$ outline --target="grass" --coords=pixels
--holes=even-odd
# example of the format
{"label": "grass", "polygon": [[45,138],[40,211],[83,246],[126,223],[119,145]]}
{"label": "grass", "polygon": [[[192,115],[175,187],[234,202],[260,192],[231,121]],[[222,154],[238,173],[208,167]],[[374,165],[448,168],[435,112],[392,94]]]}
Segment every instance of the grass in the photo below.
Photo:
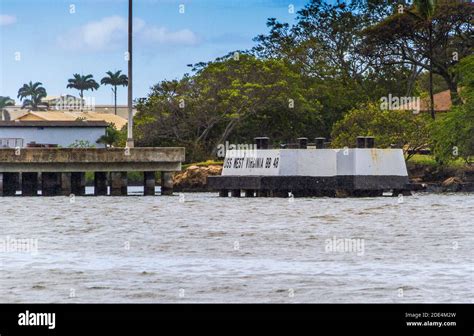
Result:
{"label": "grass", "polygon": [[[428,155],[414,154],[407,163],[410,164],[417,165],[421,165],[434,167],[438,166],[438,164],[432,155]],[[448,168],[464,168],[468,165],[466,163],[463,159],[459,158],[457,159],[449,162],[446,166]]]}

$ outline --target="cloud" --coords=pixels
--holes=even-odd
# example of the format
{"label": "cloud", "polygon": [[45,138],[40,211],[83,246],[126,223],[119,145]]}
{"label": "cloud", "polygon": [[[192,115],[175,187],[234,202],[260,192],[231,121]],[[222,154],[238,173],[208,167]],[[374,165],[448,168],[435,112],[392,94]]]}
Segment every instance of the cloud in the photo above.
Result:
{"label": "cloud", "polygon": [[[58,45],[64,49],[71,50],[100,51],[115,50],[121,48],[126,48],[127,35],[128,29],[128,23],[125,18],[118,16],[106,17],[98,21],[89,22],[58,37]],[[134,29],[134,40],[144,45],[154,45],[158,44],[163,45],[193,45],[197,44],[199,39],[195,33],[188,29],[184,29],[175,31],[171,31],[164,27],[150,25],[141,19],[137,18],[133,21]]]}
{"label": "cloud", "polygon": [[13,24],[17,22],[17,18],[15,16],[9,15],[0,15],[0,26],[4,26]]}

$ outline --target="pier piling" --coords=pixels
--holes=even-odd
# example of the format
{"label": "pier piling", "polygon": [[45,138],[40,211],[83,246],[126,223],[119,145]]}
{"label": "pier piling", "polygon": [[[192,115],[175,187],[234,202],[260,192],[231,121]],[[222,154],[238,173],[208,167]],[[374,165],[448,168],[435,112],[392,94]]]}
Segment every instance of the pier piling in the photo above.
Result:
{"label": "pier piling", "polygon": [[231,196],[234,197],[241,197],[241,190],[239,189],[235,189],[237,190],[232,190],[231,192]]}
{"label": "pier piling", "polygon": [[111,175],[111,184],[110,195],[113,196],[126,196],[127,194],[127,172],[112,172]]}
{"label": "pier piling", "polygon": [[161,172],[161,195],[172,195],[173,193],[173,185],[172,172]]}
{"label": "pier piling", "polygon": [[155,194],[155,186],[156,182],[155,177],[155,172],[153,171],[146,171],[142,174],[144,175],[144,179],[143,183],[144,187],[144,195],[147,196],[154,196]]}
{"label": "pier piling", "polygon": [[253,197],[255,196],[255,192],[254,190],[246,189],[248,190],[244,190],[244,193],[245,197],[250,198],[248,197]]}
{"label": "pier piling", "polygon": [[34,172],[23,172],[22,175],[21,188],[22,196],[37,196],[38,194],[38,189],[39,185],[38,180],[38,173]]}
{"label": "pier piling", "polygon": [[85,195],[86,180],[84,172],[72,172],[71,175],[71,186],[72,194],[76,195],[77,196],[81,196]]}
{"label": "pier piling", "polygon": [[44,172],[41,174],[42,188],[42,196],[59,196],[61,193],[61,175],[60,173],[50,172]]}
{"label": "pier piling", "polygon": [[95,172],[94,175],[94,195],[99,196],[106,196],[107,194],[107,173],[105,172]]}
{"label": "pier piling", "polygon": [[19,174],[17,173],[10,173],[4,172],[6,173],[0,173],[0,194],[3,196],[14,196],[16,193],[17,188],[18,190],[19,180]]}
{"label": "pier piling", "polygon": [[219,197],[228,197],[229,193],[228,190],[220,190],[219,193]]}
{"label": "pier piling", "polygon": [[68,196],[74,192],[72,192],[71,179],[71,173],[61,173],[61,187],[62,195],[67,196]]}

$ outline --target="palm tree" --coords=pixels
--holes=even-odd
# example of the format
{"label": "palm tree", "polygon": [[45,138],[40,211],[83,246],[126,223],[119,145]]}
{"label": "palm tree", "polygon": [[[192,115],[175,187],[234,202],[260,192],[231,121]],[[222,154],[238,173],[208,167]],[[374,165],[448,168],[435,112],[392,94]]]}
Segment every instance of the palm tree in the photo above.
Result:
{"label": "palm tree", "polygon": [[109,71],[105,73],[109,76],[107,76],[103,78],[102,77],[101,84],[107,85],[111,85],[112,87],[112,91],[114,95],[114,99],[115,115],[117,115],[117,86],[128,86],[128,78],[125,74],[121,74],[121,70],[114,72]]}
{"label": "palm tree", "polygon": [[437,0],[414,0],[414,5],[416,9],[416,13],[410,12],[409,13],[415,16],[415,17],[423,22],[427,23],[428,27],[429,41],[429,52],[428,56],[429,60],[429,84],[430,106],[430,111],[432,119],[435,119],[434,105],[433,82],[433,20],[433,16],[435,12],[437,4]]}
{"label": "palm tree", "polygon": [[93,79],[93,75],[91,74],[84,76],[76,73],[72,76],[75,77],[68,80],[67,88],[71,88],[76,89],[80,91],[80,95],[81,101],[83,98],[83,92],[89,90],[96,90],[98,89],[100,85]]}
{"label": "palm tree", "polygon": [[0,96],[0,110],[2,110],[6,107],[9,106],[13,106],[15,102],[14,101],[14,100],[7,96],[8,97],[2,96]]}
{"label": "palm tree", "polygon": [[4,108],[8,106],[14,106],[15,103],[14,100],[7,96],[8,97],[2,96],[0,96],[0,120],[10,120],[9,115],[5,110],[5,114],[4,112]]}
{"label": "palm tree", "polygon": [[48,107],[48,103],[42,102],[42,98],[46,97],[47,93],[41,82],[37,82],[33,83],[30,81],[29,83],[25,84],[19,89],[17,97],[21,100],[25,99],[23,102],[22,108],[31,107],[29,108],[33,111],[41,110],[40,105]]}

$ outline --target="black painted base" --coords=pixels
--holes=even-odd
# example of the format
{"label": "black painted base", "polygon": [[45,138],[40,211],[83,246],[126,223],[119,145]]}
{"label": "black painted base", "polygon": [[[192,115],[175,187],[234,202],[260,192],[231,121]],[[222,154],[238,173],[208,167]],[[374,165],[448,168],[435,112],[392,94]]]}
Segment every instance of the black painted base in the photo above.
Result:
{"label": "black painted base", "polygon": [[318,196],[323,197],[367,197],[382,196],[384,190],[397,190],[398,192],[410,189],[409,184],[409,180],[407,176],[346,176],[324,177],[298,176],[210,176],[207,181],[209,190],[222,191],[249,190],[256,191],[257,197],[288,197],[292,195],[298,197]]}

